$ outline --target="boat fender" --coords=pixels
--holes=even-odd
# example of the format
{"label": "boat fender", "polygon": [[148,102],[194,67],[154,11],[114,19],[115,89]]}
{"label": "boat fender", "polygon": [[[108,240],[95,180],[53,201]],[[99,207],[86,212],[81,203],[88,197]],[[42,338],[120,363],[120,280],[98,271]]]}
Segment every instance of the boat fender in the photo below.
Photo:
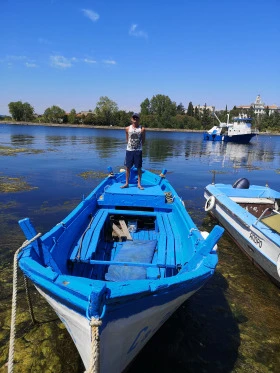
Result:
{"label": "boat fender", "polygon": [[239,178],[241,179],[236,180],[234,184],[232,186],[233,188],[242,189],[249,189],[250,185],[250,183],[248,179],[244,178]]}
{"label": "boat fender", "polygon": [[205,206],[205,211],[211,211],[213,208],[215,204],[215,198],[214,196],[210,196],[206,201]]}

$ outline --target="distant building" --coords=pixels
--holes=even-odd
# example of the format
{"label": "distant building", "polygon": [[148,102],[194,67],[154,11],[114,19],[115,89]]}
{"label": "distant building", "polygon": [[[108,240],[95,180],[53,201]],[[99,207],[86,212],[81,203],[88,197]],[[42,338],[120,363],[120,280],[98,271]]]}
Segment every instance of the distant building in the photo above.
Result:
{"label": "distant building", "polygon": [[82,111],[76,115],[81,116],[83,115],[86,116],[89,114],[93,114],[92,110],[88,110],[90,111]]}
{"label": "distant building", "polygon": [[280,107],[274,104],[272,105],[267,105],[263,102],[262,101],[260,94],[258,95],[257,96],[255,102],[250,104],[251,105],[243,105],[236,107],[239,109],[249,109],[252,107],[254,111],[255,114],[260,115],[265,114],[265,113],[268,108],[268,111],[269,115],[270,115],[276,111],[280,111]]}
{"label": "distant building", "polygon": [[200,113],[202,114],[205,108],[207,109],[205,110],[209,110],[212,114],[215,110],[215,107],[213,106],[197,105],[193,107],[195,108],[193,109],[197,108]]}

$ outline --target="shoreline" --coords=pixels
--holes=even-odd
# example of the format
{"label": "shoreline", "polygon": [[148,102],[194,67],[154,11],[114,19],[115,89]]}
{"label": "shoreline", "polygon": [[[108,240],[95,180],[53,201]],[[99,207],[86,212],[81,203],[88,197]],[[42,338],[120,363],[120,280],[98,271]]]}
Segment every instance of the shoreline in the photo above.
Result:
{"label": "shoreline", "polygon": [[[0,124],[22,125],[33,126],[57,127],[72,128],[83,128],[94,129],[119,130],[123,130],[127,127],[111,126],[98,126],[92,125],[78,124],[60,123],[62,124],[54,123],[43,123],[23,122],[1,121],[0,120]],[[146,132],[147,131],[164,132],[174,132],[197,133],[203,133],[207,130],[199,130],[183,129],[161,128],[149,128],[145,127]],[[258,133],[262,135],[275,136],[279,136],[280,134],[280,133],[268,132],[260,132]]]}
{"label": "shoreline", "polygon": [[[35,126],[43,126],[56,127],[77,128],[101,129],[105,129],[110,130],[114,129],[119,130],[125,130],[126,127],[112,126],[97,126],[93,125],[77,124],[73,124],[60,123],[62,124],[54,123],[41,123],[23,122],[1,121],[0,120],[0,124],[22,125]],[[146,132],[147,131],[151,131],[172,132],[195,132],[202,133],[205,131],[203,130],[194,130],[182,129],[160,128],[149,128],[145,127]]]}

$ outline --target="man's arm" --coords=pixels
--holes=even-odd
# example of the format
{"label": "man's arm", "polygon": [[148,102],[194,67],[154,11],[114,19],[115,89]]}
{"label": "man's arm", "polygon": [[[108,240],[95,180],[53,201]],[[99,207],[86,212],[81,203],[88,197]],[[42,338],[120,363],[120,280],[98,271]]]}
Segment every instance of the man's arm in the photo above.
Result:
{"label": "man's arm", "polygon": [[146,128],[142,127],[141,131],[142,145],[144,145],[146,137],[145,129]]}
{"label": "man's arm", "polygon": [[126,136],[126,141],[128,144],[128,138],[129,126],[125,128]]}

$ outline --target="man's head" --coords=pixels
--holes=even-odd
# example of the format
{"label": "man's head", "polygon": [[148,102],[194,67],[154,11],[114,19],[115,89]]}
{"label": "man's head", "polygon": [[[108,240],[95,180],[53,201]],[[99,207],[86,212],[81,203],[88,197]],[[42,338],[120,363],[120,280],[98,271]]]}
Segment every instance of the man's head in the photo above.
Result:
{"label": "man's head", "polygon": [[132,118],[134,120],[139,120],[140,119],[140,115],[137,113],[133,113]]}

